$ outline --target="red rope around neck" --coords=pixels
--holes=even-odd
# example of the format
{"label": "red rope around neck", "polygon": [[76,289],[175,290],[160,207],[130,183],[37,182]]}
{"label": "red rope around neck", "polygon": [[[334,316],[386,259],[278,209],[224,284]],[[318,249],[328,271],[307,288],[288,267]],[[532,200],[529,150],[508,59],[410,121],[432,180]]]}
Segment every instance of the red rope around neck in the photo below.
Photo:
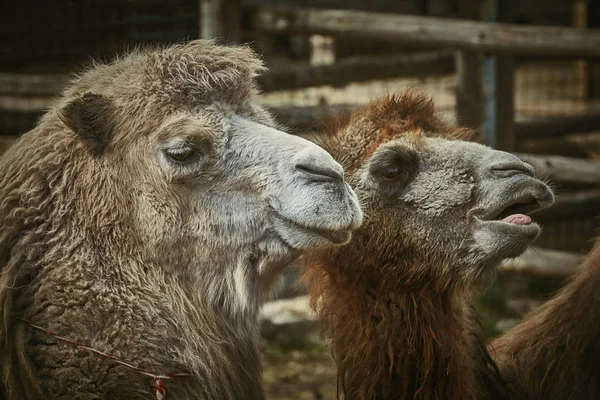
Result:
{"label": "red rope around neck", "polygon": [[162,375],[154,374],[119,360],[114,357],[101,352],[88,346],[58,335],[54,332],[41,327],[25,319],[20,319],[32,327],[49,335],[61,341],[96,354],[128,368],[132,370],[147,376],[153,378],[153,385],[156,391],[156,396],[157,400],[167,400],[168,391],[164,380],[168,380],[185,377],[192,376],[192,372],[188,371],[173,373],[169,373]]}

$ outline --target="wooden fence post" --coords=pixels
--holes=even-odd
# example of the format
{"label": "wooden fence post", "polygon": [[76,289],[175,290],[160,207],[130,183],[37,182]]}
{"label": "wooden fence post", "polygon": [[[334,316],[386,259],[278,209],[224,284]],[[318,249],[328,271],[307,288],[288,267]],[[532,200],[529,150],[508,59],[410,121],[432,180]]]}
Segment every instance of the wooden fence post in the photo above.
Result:
{"label": "wooden fence post", "polygon": [[199,37],[202,39],[212,39],[221,35],[221,18],[222,0],[199,0],[199,16],[200,28]]}
{"label": "wooden fence post", "polygon": [[[482,127],[483,121],[483,101],[482,78],[481,62],[479,53],[475,51],[462,50],[456,52],[455,59],[457,75],[456,76],[456,110],[457,122],[459,125],[478,130]],[[459,0],[459,16],[463,19],[480,20],[480,0]]]}
{"label": "wooden fence post", "polygon": [[[502,56],[487,57],[485,63],[486,100],[485,103],[485,132],[487,144],[495,148],[506,151],[514,151],[516,148],[516,142],[514,124],[515,113],[514,108],[514,57],[507,55],[500,55]],[[488,0],[487,20],[490,22],[499,22],[500,16],[500,4],[499,0]]]}

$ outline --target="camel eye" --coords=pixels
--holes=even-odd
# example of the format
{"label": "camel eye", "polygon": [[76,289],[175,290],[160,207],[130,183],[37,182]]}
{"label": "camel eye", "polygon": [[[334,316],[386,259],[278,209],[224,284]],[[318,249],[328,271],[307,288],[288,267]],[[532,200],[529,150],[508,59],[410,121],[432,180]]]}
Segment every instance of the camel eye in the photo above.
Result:
{"label": "camel eye", "polygon": [[181,149],[174,149],[167,151],[167,155],[172,159],[179,162],[183,162],[187,160],[194,155],[194,151],[192,149],[188,148],[185,148]]}
{"label": "camel eye", "polygon": [[386,179],[388,180],[392,180],[397,178],[402,172],[401,168],[399,166],[395,165],[386,168],[381,171],[381,176]]}

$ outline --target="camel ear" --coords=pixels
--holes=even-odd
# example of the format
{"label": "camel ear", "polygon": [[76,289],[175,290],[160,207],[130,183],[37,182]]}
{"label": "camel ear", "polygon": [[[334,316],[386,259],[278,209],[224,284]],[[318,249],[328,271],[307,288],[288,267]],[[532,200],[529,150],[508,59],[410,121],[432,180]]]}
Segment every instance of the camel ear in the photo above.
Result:
{"label": "camel ear", "polygon": [[108,146],[113,135],[114,127],[113,105],[109,99],[104,96],[87,92],[80,97],[67,104],[59,113],[61,120],[74,132],[81,138],[88,148],[92,155],[97,156],[101,155]]}

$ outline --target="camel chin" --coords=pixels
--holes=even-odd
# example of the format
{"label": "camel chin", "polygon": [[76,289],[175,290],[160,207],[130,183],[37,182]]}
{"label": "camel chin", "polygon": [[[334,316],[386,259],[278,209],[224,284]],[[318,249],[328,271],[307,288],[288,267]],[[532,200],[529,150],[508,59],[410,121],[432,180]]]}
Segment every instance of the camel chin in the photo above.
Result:
{"label": "camel chin", "polygon": [[345,244],[349,242],[351,238],[351,230],[329,230],[307,227],[279,215],[274,217],[273,225],[278,235],[284,243],[295,249],[306,249],[326,247]]}

